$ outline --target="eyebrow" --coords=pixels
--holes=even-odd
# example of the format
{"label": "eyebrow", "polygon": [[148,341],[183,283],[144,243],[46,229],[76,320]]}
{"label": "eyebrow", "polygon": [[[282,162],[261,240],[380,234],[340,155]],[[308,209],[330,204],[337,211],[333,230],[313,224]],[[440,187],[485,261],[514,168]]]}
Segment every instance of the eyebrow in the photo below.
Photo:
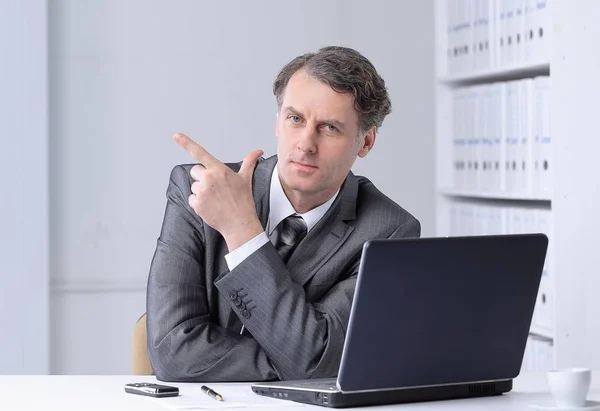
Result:
{"label": "eyebrow", "polygon": [[[333,125],[336,127],[341,130],[344,129],[345,125],[344,123],[338,120],[332,119],[328,119],[330,120],[324,119],[326,120],[320,120],[319,123],[324,124],[322,123]],[[286,113],[297,115],[304,118],[303,114],[294,108],[290,106],[287,106],[282,109]]]}

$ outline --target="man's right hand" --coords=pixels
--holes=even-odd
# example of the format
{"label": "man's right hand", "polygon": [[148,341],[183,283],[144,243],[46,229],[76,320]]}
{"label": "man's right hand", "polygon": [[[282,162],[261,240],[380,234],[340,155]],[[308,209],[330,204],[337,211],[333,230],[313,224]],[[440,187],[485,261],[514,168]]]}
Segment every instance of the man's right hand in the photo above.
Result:
{"label": "man's right hand", "polygon": [[176,142],[190,153],[201,165],[197,165],[192,168],[190,173],[194,181],[191,187],[192,193],[188,200],[189,204],[205,223],[221,233],[227,243],[230,252],[250,240],[264,230],[258,218],[252,192],[252,176],[259,158],[263,154],[263,150],[256,150],[246,155],[240,169],[237,173],[213,156],[200,145],[184,134],[178,133],[173,137]]}

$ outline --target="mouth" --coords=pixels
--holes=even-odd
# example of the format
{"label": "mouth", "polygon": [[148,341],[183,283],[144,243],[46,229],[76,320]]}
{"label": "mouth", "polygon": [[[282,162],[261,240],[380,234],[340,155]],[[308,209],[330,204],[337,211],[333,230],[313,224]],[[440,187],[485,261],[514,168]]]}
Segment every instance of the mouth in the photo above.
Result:
{"label": "mouth", "polygon": [[305,163],[304,163],[301,161],[292,161],[292,163],[300,165],[306,167],[310,167],[317,168],[317,166],[311,164]]}
{"label": "mouth", "polygon": [[292,160],[291,163],[292,163],[298,166],[302,167],[313,168],[318,168],[314,165],[302,162]]}
{"label": "mouth", "polygon": [[301,162],[295,161],[290,161],[290,162],[295,169],[302,173],[312,173],[319,168],[313,165]]}

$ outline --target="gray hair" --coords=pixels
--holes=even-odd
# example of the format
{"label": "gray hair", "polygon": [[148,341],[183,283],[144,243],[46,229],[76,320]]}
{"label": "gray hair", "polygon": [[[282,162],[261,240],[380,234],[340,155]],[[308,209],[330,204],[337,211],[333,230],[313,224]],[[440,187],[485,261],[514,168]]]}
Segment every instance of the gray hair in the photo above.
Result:
{"label": "gray hair", "polygon": [[351,93],[354,98],[354,106],[359,118],[360,137],[372,127],[380,128],[384,119],[391,111],[391,104],[386,87],[385,82],[368,59],[354,49],[336,46],[323,47],[315,53],[309,53],[296,57],[282,68],[273,85],[273,92],[276,97],[279,109],[281,109],[285,89],[291,77],[298,71],[302,69],[315,78],[327,84],[335,91],[341,93]]}

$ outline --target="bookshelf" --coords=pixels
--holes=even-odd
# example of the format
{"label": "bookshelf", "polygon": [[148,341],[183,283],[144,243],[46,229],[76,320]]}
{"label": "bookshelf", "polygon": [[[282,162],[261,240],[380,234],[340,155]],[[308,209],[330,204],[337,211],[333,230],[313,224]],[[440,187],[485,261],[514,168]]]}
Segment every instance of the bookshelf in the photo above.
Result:
{"label": "bookshelf", "polygon": [[[551,70],[549,48],[549,12],[547,2],[525,0],[506,2],[498,0],[435,0],[436,78],[436,234],[440,236],[545,232],[553,243],[553,193],[548,181],[551,175],[540,177],[541,163],[546,160],[553,169],[553,161],[541,147],[544,114],[542,100],[544,96],[547,110],[551,91],[544,94],[550,80],[534,80],[549,78]],[[554,368],[556,363],[554,307],[554,247],[550,246],[523,363],[523,370],[538,371]],[[536,34],[524,41],[530,31]],[[543,30],[547,36],[536,37]]]}
{"label": "bookshelf", "polygon": [[[597,136],[598,116],[595,109],[600,91],[600,78],[596,69],[600,64],[600,48],[583,46],[600,42],[600,3],[595,0],[579,0],[576,5],[567,0],[435,0],[436,74],[435,78],[436,234],[442,236],[536,231],[546,232],[550,239],[545,271],[523,364],[523,370],[539,370],[577,366],[600,368],[600,296],[600,254],[596,246],[600,228],[600,173],[596,170],[600,153],[600,140]],[[491,178],[480,171],[469,174],[468,162],[481,165],[492,152],[494,136],[490,129],[499,129],[503,139],[518,130],[526,130],[529,144],[527,178],[503,175]],[[551,173],[539,179],[540,149],[533,149],[532,138],[536,135],[552,137],[543,156],[549,156]],[[497,159],[510,170],[508,143],[504,140],[503,155]],[[503,109],[499,110],[491,90],[502,89]],[[537,88],[527,79],[549,78],[538,83],[546,86]],[[507,84],[528,84],[514,88],[509,101]],[[522,48],[512,54],[506,44],[510,35],[513,48]],[[481,142],[469,149],[470,138]],[[522,91],[531,97],[513,97]],[[540,44],[539,33],[544,33],[544,44]],[[518,123],[509,123],[509,118],[519,118]],[[536,42],[527,38],[532,33]],[[536,160],[538,168],[531,171]],[[495,121],[502,124],[484,125]],[[521,41],[515,42],[518,33]]]}

